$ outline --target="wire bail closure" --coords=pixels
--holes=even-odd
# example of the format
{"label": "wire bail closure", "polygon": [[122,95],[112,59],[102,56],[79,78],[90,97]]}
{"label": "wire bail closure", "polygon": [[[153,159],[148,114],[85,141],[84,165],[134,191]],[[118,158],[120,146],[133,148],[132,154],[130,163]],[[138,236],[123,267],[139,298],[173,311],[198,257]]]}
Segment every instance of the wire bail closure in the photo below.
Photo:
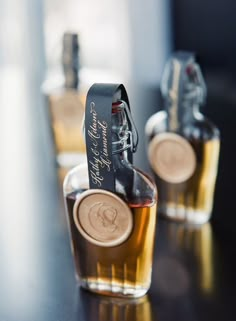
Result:
{"label": "wire bail closure", "polygon": [[129,108],[128,107],[127,103],[125,101],[121,101],[123,102],[125,107],[125,111],[127,115],[128,121],[129,121],[131,125],[130,140],[130,147],[132,152],[135,153],[137,151],[137,147],[139,139],[137,128],[134,122]]}
{"label": "wire bail closure", "polygon": [[[132,117],[130,110],[126,101],[122,100],[119,99],[118,102],[122,103],[124,106],[124,111],[127,117],[128,122],[131,130],[127,131],[128,137],[126,136],[122,138],[118,141],[112,142],[112,145],[122,145],[122,147],[112,151],[113,154],[117,154],[123,151],[130,149],[132,153],[135,153],[137,151],[137,147],[139,139],[138,132]],[[129,143],[124,146],[124,145],[126,141],[129,141]]]}

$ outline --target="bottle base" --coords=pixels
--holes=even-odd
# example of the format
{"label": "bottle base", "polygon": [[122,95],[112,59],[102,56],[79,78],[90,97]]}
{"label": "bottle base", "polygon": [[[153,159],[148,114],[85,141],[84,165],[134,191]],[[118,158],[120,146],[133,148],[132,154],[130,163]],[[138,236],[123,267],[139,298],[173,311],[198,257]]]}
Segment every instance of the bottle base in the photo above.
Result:
{"label": "bottle base", "polygon": [[125,286],[121,284],[116,282],[114,283],[95,281],[97,280],[92,280],[80,279],[79,282],[80,286],[92,292],[98,293],[104,295],[116,297],[127,298],[138,298],[143,296],[147,293],[148,289],[149,288],[144,288],[140,286],[133,286],[125,285]]}
{"label": "bottle base", "polygon": [[211,213],[196,209],[177,206],[169,206],[159,205],[159,212],[161,216],[173,221],[184,223],[197,225],[201,225],[209,221],[211,216]]}

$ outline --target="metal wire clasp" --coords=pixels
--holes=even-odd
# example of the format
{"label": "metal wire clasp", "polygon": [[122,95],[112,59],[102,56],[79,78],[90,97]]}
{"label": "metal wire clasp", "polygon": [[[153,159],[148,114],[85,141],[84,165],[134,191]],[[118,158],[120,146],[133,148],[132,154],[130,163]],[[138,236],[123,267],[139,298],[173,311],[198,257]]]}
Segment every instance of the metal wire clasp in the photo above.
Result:
{"label": "metal wire clasp", "polygon": [[121,101],[124,105],[125,108],[124,109],[128,119],[129,124],[130,122],[131,127],[131,131],[127,132],[129,133],[129,145],[127,145],[131,150],[134,154],[137,150],[137,147],[139,139],[138,132],[136,126],[134,122],[129,108],[126,102],[122,100]]}

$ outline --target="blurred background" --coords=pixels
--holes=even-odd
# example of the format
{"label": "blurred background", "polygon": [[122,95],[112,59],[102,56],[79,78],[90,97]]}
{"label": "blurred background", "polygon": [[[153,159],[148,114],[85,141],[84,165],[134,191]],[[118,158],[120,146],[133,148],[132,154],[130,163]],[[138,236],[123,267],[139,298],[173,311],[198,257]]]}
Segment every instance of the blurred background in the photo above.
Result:
{"label": "blurred background", "polygon": [[[232,0],[219,1],[199,0],[119,0],[69,0],[65,1],[47,0],[0,0],[0,178],[0,189],[1,223],[4,228],[0,237],[5,245],[5,255],[8,259],[5,269],[9,274],[9,253],[21,253],[20,259],[27,258],[27,253],[35,251],[35,267],[42,247],[31,248],[30,242],[43,227],[42,216],[55,218],[59,211],[63,221],[63,204],[54,205],[57,198],[57,176],[54,163],[54,152],[47,120],[46,103],[42,90],[42,85],[49,75],[60,68],[62,37],[65,30],[79,33],[80,57],[80,76],[81,90],[85,92],[94,81],[108,81],[124,83],[128,90],[133,116],[140,133],[140,144],[135,159],[135,164],[147,171],[148,166],[145,154],[144,126],[148,118],[162,107],[159,92],[159,83],[165,62],[173,50],[188,50],[196,53],[207,83],[208,91],[207,103],[201,110],[220,128],[222,141],[214,208],[212,220],[214,229],[218,234],[218,240],[224,240],[229,243],[235,238],[236,206],[234,191],[236,176],[235,166],[236,162],[235,141],[236,115],[236,2]],[[45,230],[45,247],[51,232]],[[29,230],[33,225],[39,227],[32,229],[32,236]],[[21,275],[27,272],[22,265]],[[11,278],[14,284],[14,273],[12,270]],[[57,227],[58,231],[66,227]],[[17,234],[17,241],[12,241]],[[14,257],[12,265],[16,262]]]}
{"label": "blurred background", "polygon": [[[142,0],[118,1],[102,0],[98,3],[93,0],[72,0],[64,1],[46,0],[21,0],[0,0],[0,67],[1,75],[0,84],[1,132],[2,176],[6,175],[5,166],[10,172],[16,157],[21,158],[24,153],[25,140],[32,142],[32,152],[41,154],[37,158],[39,162],[45,164],[45,172],[52,176],[53,149],[48,138],[49,134],[44,105],[45,101],[42,94],[41,86],[50,73],[61,68],[61,58],[62,36],[65,31],[79,32],[80,60],[80,85],[84,93],[94,81],[105,81],[122,82],[127,86],[131,102],[134,117],[140,133],[140,144],[135,159],[136,164],[146,170],[148,169],[145,153],[144,126],[147,118],[161,107],[159,99],[159,81],[166,59],[173,50],[189,50],[196,53],[206,79],[208,88],[208,99],[203,111],[219,127],[222,137],[221,154],[215,201],[217,211],[214,212],[213,219],[220,220],[226,229],[231,229],[236,220],[234,213],[236,209],[233,185],[236,177],[234,167],[236,157],[234,150],[235,106],[236,97],[235,90],[236,48],[234,19],[236,11],[236,4],[233,0],[221,1],[198,0],[183,0],[179,1],[163,0]],[[9,184],[8,174],[1,188]],[[32,164],[28,165],[37,169],[37,164]],[[41,148],[43,152],[38,152]]]}

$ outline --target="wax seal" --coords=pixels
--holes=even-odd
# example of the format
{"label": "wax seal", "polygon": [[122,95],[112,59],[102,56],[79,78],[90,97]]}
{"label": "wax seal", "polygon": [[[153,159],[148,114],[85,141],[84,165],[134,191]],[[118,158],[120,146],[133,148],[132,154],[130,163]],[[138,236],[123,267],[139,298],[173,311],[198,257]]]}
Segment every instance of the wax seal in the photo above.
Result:
{"label": "wax seal", "polygon": [[148,154],[149,160],[151,165],[153,169],[159,177],[169,183],[181,183],[189,179],[193,174],[196,168],[197,161],[196,160],[196,156],[193,148],[187,140],[181,136],[173,133],[162,133],[155,136],[149,145]]}
{"label": "wax seal", "polygon": [[102,189],[90,189],[90,190],[83,192],[76,201],[74,205],[73,212],[74,221],[79,232],[90,242],[97,245],[108,247],[116,246],[124,242],[129,236],[132,230],[133,222],[132,212],[126,203],[119,197],[113,193]]}

